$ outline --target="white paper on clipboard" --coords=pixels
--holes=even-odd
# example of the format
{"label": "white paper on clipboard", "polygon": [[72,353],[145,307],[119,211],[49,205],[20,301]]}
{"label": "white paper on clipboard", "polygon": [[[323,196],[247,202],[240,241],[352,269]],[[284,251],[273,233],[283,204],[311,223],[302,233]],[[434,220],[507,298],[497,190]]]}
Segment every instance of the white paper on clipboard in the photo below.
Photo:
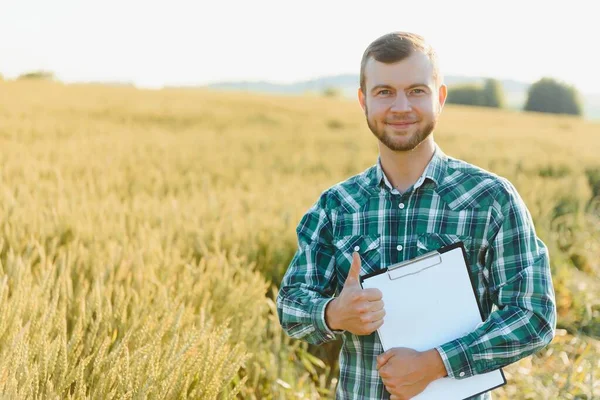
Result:
{"label": "white paper on clipboard", "polygon": [[[383,294],[384,308],[386,312],[385,322],[377,331],[384,350],[396,347],[406,347],[421,351],[425,351],[468,334],[482,322],[482,317],[470,278],[463,244],[459,242],[422,256],[361,277],[362,288],[378,288]],[[421,393],[412,399],[416,400],[460,400],[483,393],[506,384],[506,380],[501,369],[463,379],[456,379],[447,377],[434,381]]]}

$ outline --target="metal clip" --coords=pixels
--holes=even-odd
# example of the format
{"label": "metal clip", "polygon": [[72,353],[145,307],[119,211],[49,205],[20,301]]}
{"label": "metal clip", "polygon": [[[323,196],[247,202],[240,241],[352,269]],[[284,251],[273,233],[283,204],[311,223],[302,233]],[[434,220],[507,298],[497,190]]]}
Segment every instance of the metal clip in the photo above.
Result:
{"label": "metal clip", "polygon": [[[390,280],[398,279],[402,277],[419,273],[436,265],[441,263],[441,254],[437,251],[433,251],[412,259],[395,264],[389,267],[387,273]],[[412,269],[408,272],[404,274],[397,270],[403,267],[410,265],[415,265],[418,264],[424,264],[424,266],[417,270]],[[433,261],[431,262],[424,262],[426,261]]]}

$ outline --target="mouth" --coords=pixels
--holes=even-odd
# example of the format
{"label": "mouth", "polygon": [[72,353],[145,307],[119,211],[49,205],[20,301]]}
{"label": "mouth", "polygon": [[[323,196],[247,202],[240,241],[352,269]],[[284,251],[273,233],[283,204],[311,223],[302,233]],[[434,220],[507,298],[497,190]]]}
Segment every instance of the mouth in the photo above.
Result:
{"label": "mouth", "polygon": [[416,121],[401,121],[397,122],[389,122],[385,124],[388,125],[394,128],[405,128],[410,126],[416,123]]}

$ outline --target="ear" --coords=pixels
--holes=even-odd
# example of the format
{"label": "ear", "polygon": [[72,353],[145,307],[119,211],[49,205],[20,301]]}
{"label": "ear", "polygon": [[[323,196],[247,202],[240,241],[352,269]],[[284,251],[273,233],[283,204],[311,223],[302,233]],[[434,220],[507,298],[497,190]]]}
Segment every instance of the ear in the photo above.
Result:
{"label": "ear", "polygon": [[366,108],[366,99],[364,93],[363,93],[361,88],[359,86],[358,91],[358,98],[360,105],[364,112]]}
{"label": "ear", "polygon": [[439,102],[440,110],[442,109],[446,101],[447,97],[448,89],[446,85],[445,84],[441,84],[438,90],[438,98]]}

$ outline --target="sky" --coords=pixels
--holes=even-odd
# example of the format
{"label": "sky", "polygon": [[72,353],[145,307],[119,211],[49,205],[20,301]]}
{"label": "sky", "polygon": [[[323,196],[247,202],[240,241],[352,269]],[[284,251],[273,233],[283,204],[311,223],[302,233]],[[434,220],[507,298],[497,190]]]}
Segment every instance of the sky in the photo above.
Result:
{"label": "sky", "polygon": [[371,41],[390,31],[409,31],[421,34],[434,46],[439,56],[442,74],[476,76],[532,82],[543,77],[551,77],[572,85],[584,93],[600,93],[600,58],[595,52],[600,35],[600,27],[592,0],[548,1],[529,0],[479,1],[352,1],[319,0],[287,1],[255,0],[251,1],[203,0],[188,1],[118,0],[0,0],[0,74],[9,79],[34,70],[50,70],[64,82],[108,81],[133,83],[141,87],[157,87],[179,85],[198,85],[231,80],[263,80],[278,83],[288,83],[330,75],[358,73],[362,53]]}

